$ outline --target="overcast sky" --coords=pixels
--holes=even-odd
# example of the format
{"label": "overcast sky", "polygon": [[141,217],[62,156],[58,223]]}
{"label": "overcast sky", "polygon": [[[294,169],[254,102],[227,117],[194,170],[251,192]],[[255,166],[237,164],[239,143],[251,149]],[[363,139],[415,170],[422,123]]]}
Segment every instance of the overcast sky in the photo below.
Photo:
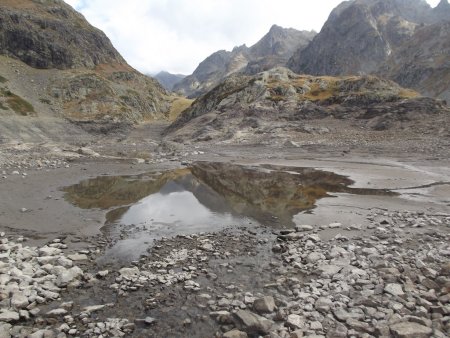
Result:
{"label": "overcast sky", "polygon": [[[91,24],[104,31],[118,50],[130,65],[143,72],[152,74],[164,70],[174,73],[190,74],[202,60],[214,52],[221,49],[231,50],[235,46],[244,44],[250,46],[258,41],[270,28],[274,24],[284,27],[290,27],[302,30],[320,30],[332,9],[343,0],[139,0],[64,0],[84,15]],[[440,0],[426,0],[434,7]]]}

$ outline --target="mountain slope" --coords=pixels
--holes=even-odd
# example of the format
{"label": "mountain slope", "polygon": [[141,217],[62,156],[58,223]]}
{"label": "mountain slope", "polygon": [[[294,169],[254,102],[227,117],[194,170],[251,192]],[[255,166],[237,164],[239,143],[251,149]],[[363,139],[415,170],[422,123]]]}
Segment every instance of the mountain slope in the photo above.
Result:
{"label": "mountain slope", "polygon": [[415,28],[426,18],[421,14],[431,9],[425,2],[414,0],[377,0],[373,1],[359,0],[354,0],[343,3],[333,10],[320,32],[306,48],[296,51],[288,63],[288,67],[298,73],[305,73],[315,75],[337,75],[365,73],[369,73],[377,70],[381,63],[385,62],[394,49],[401,43],[414,34]]}
{"label": "mountain slope", "polygon": [[250,75],[258,73],[262,71],[268,70],[277,66],[284,66],[295,51],[308,45],[316,34],[314,31],[300,31],[290,28],[283,28],[274,24],[268,33],[254,45],[249,48],[250,59],[246,67],[243,72]]}
{"label": "mountain slope", "polygon": [[406,87],[418,90],[425,95],[442,98],[450,102],[450,21],[443,22],[426,26],[416,30],[415,34],[407,41],[394,53],[389,58],[386,65],[382,67],[379,73],[384,76],[388,77],[400,84]]}
{"label": "mountain slope", "polygon": [[[15,135],[17,130],[28,124],[26,136],[32,136],[33,131],[39,129],[39,137],[46,137],[45,122],[52,120],[52,124],[65,124],[67,120],[88,128],[90,123],[99,123],[102,131],[108,131],[108,124],[127,123],[135,123],[145,120],[166,118],[170,108],[168,93],[153,79],[143,75],[130,67],[114,48],[108,38],[99,30],[91,26],[82,16],[61,0],[2,0],[0,6],[0,74],[5,80],[0,85],[0,102],[3,107],[0,112],[3,121],[10,120],[2,126],[4,135]],[[19,96],[30,108],[26,114],[11,103],[11,95]],[[51,128],[47,128],[48,135],[52,134]],[[9,132],[4,128],[9,125]]]}
{"label": "mountain slope", "polygon": [[254,45],[250,47],[244,45],[234,48],[231,52],[223,50],[214,53],[201,62],[192,75],[188,76],[175,86],[173,90],[191,97],[196,97],[205,93],[217,85],[226,77],[237,72],[243,72],[248,74],[252,74],[278,66],[285,64],[294,51],[308,44],[315,34],[314,32],[302,31],[298,31],[294,29],[287,29],[274,25],[266,35]]}
{"label": "mountain slope", "polygon": [[[449,65],[441,62],[439,58],[434,58],[435,62],[426,58],[434,54],[445,53],[446,35],[445,20],[450,20],[450,6],[447,0],[442,0],[438,6],[433,9],[423,0],[354,0],[344,2],[334,9],[320,32],[306,48],[297,50],[287,64],[289,68],[298,73],[317,75],[341,75],[377,73],[399,82],[401,85],[414,88],[424,94],[446,98],[442,93],[450,86],[450,80],[445,82],[440,79],[437,72],[430,71],[430,68],[448,72]],[[411,53],[422,59],[414,63],[411,58]],[[426,42],[422,35],[426,35],[434,42]],[[433,87],[432,82],[439,82],[438,89]],[[425,68],[417,66],[424,63],[428,64]],[[422,50],[422,55],[418,56],[417,50]],[[430,77],[429,82],[425,81],[425,77]],[[388,68],[394,69],[390,74]],[[406,64],[402,69],[401,64]],[[423,71],[420,75],[419,68]],[[423,43],[427,46],[422,48]],[[419,83],[414,81],[418,79]]]}
{"label": "mountain slope", "polygon": [[450,3],[446,0],[441,0],[440,2],[432,11],[431,17],[433,22],[438,22],[444,20],[450,20]]}
{"label": "mountain slope", "polygon": [[203,61],[198,66],[191,75],[186,76],[184,79],[174,86],[174,91],[189,97],[194,97],[198,96],[212,88],[220,82],[225,77],[244,68],[248,62],[248,49],[245,45],[240,47],[235,47],[231,52],[223,50],[218,51],[209,56]]}
{"label": "mountain slope", "polygon": [[52,68],[65,69],[78,67],[94,68],[97,64],[108,63],[126,64],[124,60],[114,48],[104,33],[93,27],[78,13],[62,1],[54,0],[39,1],[25,0],[3,0],[0,4],[0,20],[2,24],[0,35],[0,54],[17,58],[34,68]]}
{"label": "mountain slope", "polygon": [[167,90],[172,91],[174,86],[175,85],[185,78],[187,76],[180,74],[172,74],[168,72],[164,71],[162,71],[155,75],[154,74],[154,78]]}
{"label": "mountain slope", "polygon": [[401,138],[401,131],[405,128],[412,132],[428,133],[432,131],[436,134],[449,132],[449,110],[442,101],[422,97],[416,92],[403,88],[391,81],[372,76],[320,77],[305,75],[298,75],[285,68],[276,68],[253,76],[233,74],[212,90],[199,98],[165,131],[168,137],[179,142],[194,141],[218,141],[234,143],[248,142],[255,143],[291,139],[302,135],[330,133],[330,126],[334,126],[333,135],[339,135],[344,139],[355,133],[365,136],[375,132],[387,132]]}

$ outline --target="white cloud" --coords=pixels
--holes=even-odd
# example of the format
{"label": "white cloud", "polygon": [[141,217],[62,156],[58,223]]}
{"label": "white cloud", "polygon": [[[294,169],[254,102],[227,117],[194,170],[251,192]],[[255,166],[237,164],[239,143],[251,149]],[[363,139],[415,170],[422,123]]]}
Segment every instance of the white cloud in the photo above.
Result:
{"label": "white cloud", "polygon": [[[189,74],[206,57],[217,50],[224,49],[231,50],[234,46],[243,44],[252,45],[268,31],[272,24],[304,30],[314,30],[319,31],[332,9],[338,5],[342,0],[207,0],[64,0],[84,15],[90,23],[104,31],[118,50],[132,66],[143,72],[150,73],[166,70],[171,72]],[[431,5],[436,5],[440,0],[428,0]]]}

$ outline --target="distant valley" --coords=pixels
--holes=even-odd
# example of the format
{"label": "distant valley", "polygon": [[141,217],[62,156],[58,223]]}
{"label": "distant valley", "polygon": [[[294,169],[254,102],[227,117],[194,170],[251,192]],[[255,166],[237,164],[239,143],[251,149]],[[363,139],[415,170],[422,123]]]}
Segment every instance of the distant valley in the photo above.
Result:
{"label": "distant valley", "polygon": [[165,89],[170,91],[174,90],[175,85],[176,85],[182,81],[186,76],[187,75],[177,74],[172,74],[168,72],[164,71],[162,71],[154,75],[154,77]]}

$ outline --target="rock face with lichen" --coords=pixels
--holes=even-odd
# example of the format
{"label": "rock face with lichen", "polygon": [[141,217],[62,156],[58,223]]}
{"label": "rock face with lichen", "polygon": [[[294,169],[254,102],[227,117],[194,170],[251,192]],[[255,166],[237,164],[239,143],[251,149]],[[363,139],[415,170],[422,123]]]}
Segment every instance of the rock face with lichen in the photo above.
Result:
{"label": "rock face with lichen", "polygon": [[166,133],[176,140],[192,140],[196,141],[223,140],[236,141],[242,135],[254,140],[260,135],[271,135],[278,137],[286,132],[330,132],[327,128],[316,127],[311,130],[307,130],[304,123],[310,120],[339,120],[369,130],[384,130],[402,128],[416,124],[420,121],[427,121],[432,124],[439,120],[438,126],[448,122],[448,109],[442,101],[422,97],[416,92],[403,88],[391,81],[369,75],[363,76],[345,76],[341,77],[298,75],[285,68],[279,67],[253,76],[233,74],[212,90],[198,99],[167,129]]}

